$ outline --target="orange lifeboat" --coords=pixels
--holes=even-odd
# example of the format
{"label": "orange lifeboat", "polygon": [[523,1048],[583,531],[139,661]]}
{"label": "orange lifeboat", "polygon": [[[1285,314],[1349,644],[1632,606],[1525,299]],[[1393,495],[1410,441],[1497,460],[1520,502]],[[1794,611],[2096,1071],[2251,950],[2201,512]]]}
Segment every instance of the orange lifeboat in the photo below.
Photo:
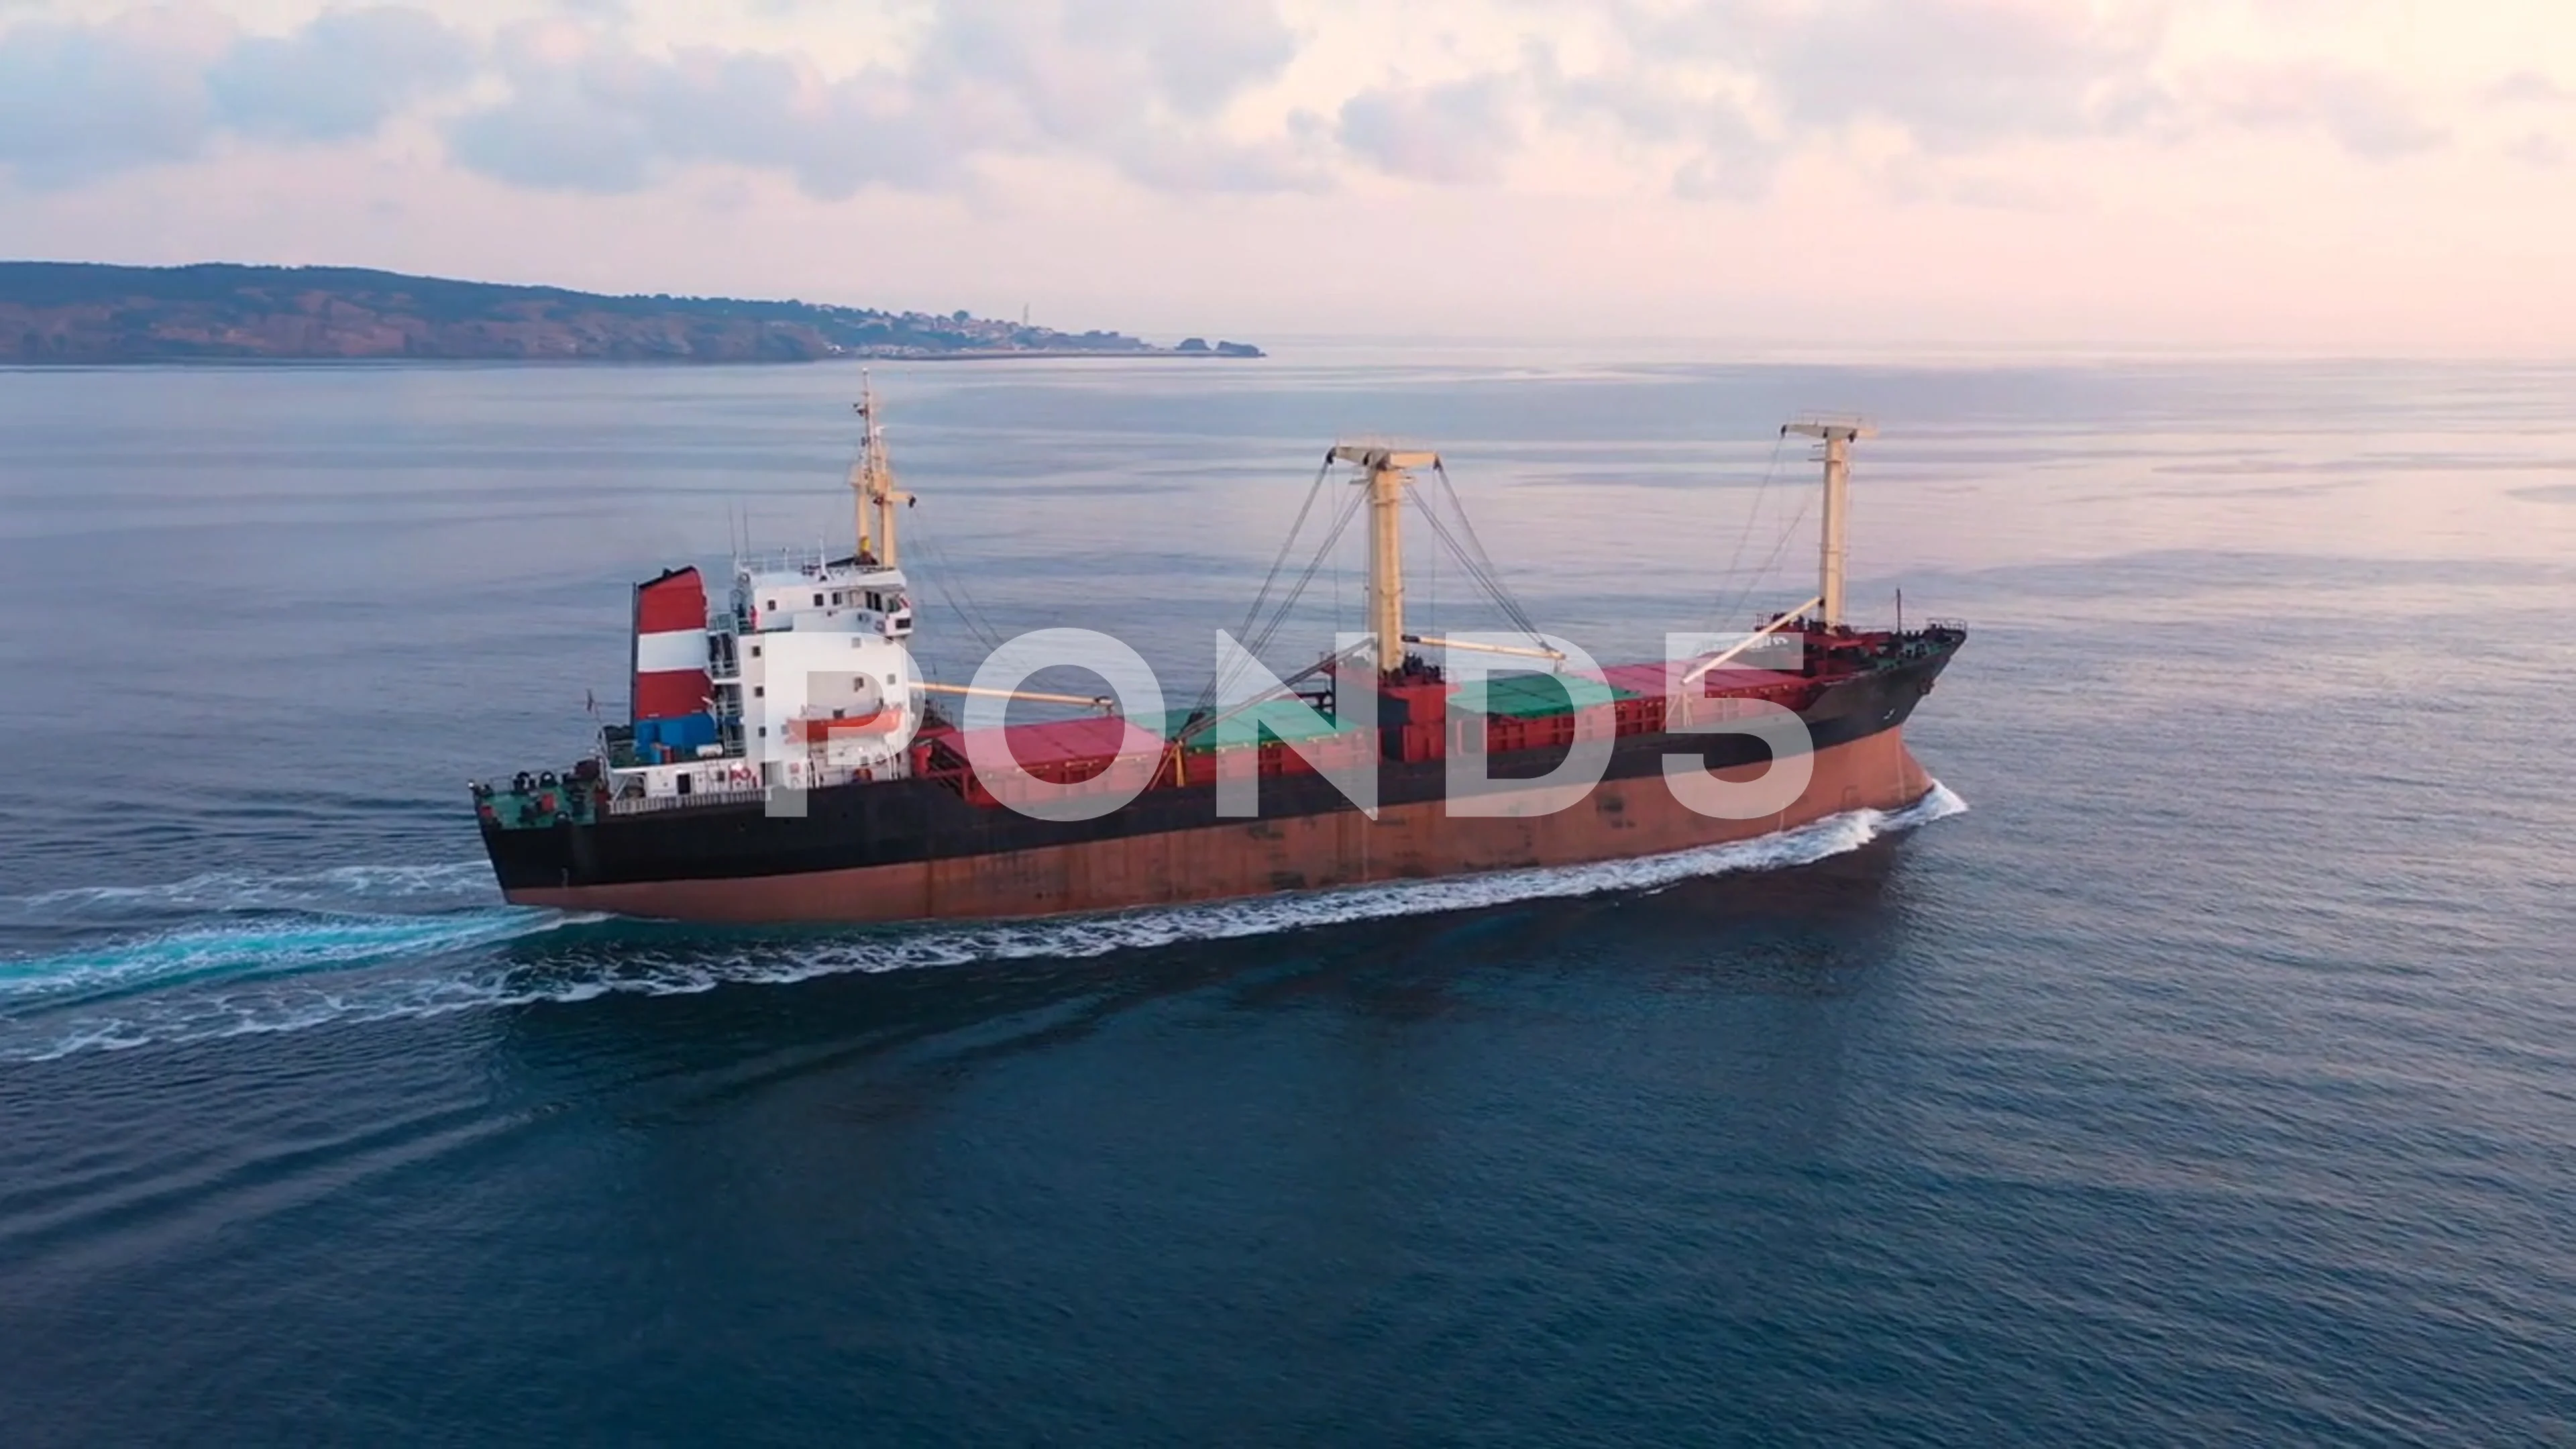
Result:
{"label": "orange lifeboat", "polygon": [[882,706],[868,715],[848,718],[798,718],[791,721],[789,727],[791,739],[807,744],[824,743],[833,740],[887,735],[897,730],[903,718],[901,708]]}

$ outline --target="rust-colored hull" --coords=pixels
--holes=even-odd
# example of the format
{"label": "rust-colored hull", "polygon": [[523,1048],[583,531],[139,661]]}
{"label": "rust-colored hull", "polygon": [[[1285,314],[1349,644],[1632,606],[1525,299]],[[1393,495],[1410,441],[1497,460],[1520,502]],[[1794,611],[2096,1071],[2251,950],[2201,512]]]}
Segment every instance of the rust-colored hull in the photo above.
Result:
{"label": "rust-colored hull", "polygon": [[[1386,807],[1375,822],[1350,809],[995,853],[757,877],[679,879],[511,889],[507,898],[521,904],[709,923],[870,922],[949,918],[1011,918],[1170,904],[1504,869],[1626,859],[1760,837],[1861,808],[1894,810],[1918,801],[1933,784],[1893,727],[1818,751],[1807,790],[1782,814],[1748,822],[1711,819],[1683,807],[1659,777],[1608,780],[1583,792],[1564,810],[1499,818],[1450,817],[1441,800]],[[1532,791],[1526,803],[1533,812],[1565,796]],[[1741,780],[1762,774],[1760,765],[1717,772]]]}

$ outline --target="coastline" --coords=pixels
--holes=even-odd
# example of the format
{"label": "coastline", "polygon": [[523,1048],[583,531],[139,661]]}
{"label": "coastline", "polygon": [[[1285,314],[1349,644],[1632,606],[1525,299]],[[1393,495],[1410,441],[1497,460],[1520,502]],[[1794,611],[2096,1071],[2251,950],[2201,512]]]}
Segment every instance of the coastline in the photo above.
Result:
{"label": "coastline", "polygon": [[555,287],[469,281],[344,267],[283,267],[214,263],[167,267],[0,260],[0,365],[88,366],[254,360],[298,363],[368,361],[788,362],[834,359],[971,360],[1007,357],[1180,356],[1259,357],[1258,346],[1193,335],[1169,347],[1101,327],[1081,331],[954,311],[893,310],[797,300],[591,293]]}
{"label": "coastline", "polygon": [[0,371],[62,372],[159,368],[252,369],[283,368],[358,368],[515,366],[596,369],[799,367],[848,363],[901,363],[1000,362],[1022,360],[1217,360],[1236,362],[1268,359],[1267,351],[1227,354],[1154,350],[1032,349],[905,353],[849,353],[810,357],[634,357],[490,355],[171,355],[59,360],[0,356]]}

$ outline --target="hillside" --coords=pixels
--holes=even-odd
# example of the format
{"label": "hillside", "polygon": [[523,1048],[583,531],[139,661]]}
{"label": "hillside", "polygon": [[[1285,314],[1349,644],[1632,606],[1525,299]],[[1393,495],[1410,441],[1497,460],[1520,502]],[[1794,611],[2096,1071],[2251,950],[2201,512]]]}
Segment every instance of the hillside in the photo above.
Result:
{"label": "hillside", "polygon": [[803,361],[832,357],[943,358],[1050,355],[1175,356],[1260,356],[1257,347],[1192,340],[1164,349],[1113,331],[1071,333],[954,313],[940,315],[785,301],[593,294],[557,288],[462,281],[353,268],[199,265],[153,268],[46,262],[0,262],[0,362],[82,364],[220,359],[505,359],[641,362]]}

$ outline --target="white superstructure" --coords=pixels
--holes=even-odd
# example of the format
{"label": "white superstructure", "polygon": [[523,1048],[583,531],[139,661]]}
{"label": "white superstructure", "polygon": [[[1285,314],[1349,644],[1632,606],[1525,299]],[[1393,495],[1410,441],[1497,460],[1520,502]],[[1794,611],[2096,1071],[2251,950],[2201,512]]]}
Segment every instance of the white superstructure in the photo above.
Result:
{"label": "white superstructure", "polygon": [[[923,682],[904,643],[914,631],[915,612],[905,574],[894,563],[896,504],[911,500],[892,486],[871,392],[857,407],[866,424],[864,444],[850,480],[859,500],[858,548],[847,556],[781,554],[735,562],[730,598],[709,608],[702,648],[713,742],[694,745],[688,758],[669,758],[669,749],[634,750],[604,762],[612,811],[628,812],[714,796],[763,794],[772,789],[807,790],[857,781],[900,778],[912,773],[910,745],[923,720]],[[665,658],[673,640],[695,631],[638,634],[638,659],[662,670],[696,662]]]}
{"label": "white superstructure", "polygon": [[731,613],[717,615],[711,631],[716,714],[727,748],[750,766],[760,783],[800,789],[908,774],[907,746],[920,723],[920,681],[903,641],[912,633],[914,614],[902,571],[861,557],[793,563],[783,560],[737,567]]}

